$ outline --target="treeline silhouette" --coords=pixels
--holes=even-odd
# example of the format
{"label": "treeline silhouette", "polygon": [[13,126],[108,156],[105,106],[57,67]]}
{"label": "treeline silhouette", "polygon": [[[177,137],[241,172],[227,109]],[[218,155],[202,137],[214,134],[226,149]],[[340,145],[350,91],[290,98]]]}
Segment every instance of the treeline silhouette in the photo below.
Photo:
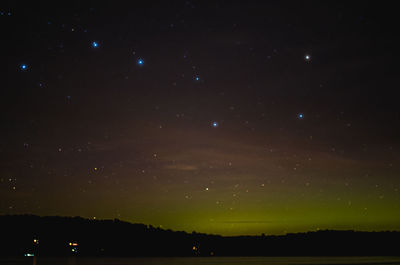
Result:
{"label": "treeline silhouette", "polygon": [[279,236],[241,236],[227,237],[197,233],[176,232],[142,224],[134,224],[118,220],[95,220],[78,217],[42,217],[31,215],[2,215],[0,219],[0,256],[21,256],[27,253],[31,253],[40,256],[67,256],[71,255],[90,256],[118,256],[129,257],[180,256],[340,256],[359,256],[386,255],[395,256],[400,254],[400,232],[374,232],[332,231],[328,230],[313,232],[290,234]]}

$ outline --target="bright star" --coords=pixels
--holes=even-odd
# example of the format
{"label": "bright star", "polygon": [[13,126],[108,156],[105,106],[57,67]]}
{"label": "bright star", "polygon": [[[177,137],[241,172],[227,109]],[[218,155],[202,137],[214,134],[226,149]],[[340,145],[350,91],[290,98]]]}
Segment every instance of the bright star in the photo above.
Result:
{"label": "bright star", "polygon": [[218,122],[214,121],[212,124],[212,125],[214,128],[218,127]]}
{"label": "bright star", "polygon": [[307,53],[304,57],[306,61],[310,61],[311,60],[311,56],[308,54]]}
{"label": "bright star", "polygon": [[140,66],[144,64],[144,61],[141,59],[140,58],[137,62],[139,66],[140,64]]}
{"label": "bright star", "polygon": [[25,64],[21,64],[20,67],[21,70],[26,70],[27,69],[27,65]]}
{"label": "bright star", "polygon": [[195,78],[196,81],[199,81],[200,79],[197,75]]}
{"label": "bright star", "polygon": [[304,117],[303,113],[299,113],[298,116],[299,119],[303,119]]}
{"label": "bright star", "polygon": [[95,48],[97,48],[99,46],[98,42],[94,41],[92,43],[92,47]]}

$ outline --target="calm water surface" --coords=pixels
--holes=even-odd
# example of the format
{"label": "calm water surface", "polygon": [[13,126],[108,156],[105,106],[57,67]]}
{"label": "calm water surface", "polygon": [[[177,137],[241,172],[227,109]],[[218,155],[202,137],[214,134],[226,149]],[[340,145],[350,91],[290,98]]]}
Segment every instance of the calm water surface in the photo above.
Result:
{"label": "calm water surface", "polygon": [[74,257],[70,258],[36,258],[38,259],[28,258],[18,258],[0,259],[0,264],[3,265],[323,265],[327,264],[334,265],[354,264],[371,265],[375,264],[388,265],[400,265],[400,257],[221,257],[199,258],[78,258]]}

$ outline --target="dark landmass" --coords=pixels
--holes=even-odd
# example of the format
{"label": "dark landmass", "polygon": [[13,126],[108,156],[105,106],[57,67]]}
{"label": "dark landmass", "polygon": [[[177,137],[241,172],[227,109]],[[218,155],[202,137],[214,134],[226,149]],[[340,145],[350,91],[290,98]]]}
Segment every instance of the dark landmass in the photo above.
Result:
{"label": "dark landmass", "polygon": [[227,237],[197,233],[176,232],[171,230],[166,230],[142,224],[134,224],[118,220],[91,220],[78,217],[42,217],[31,215],[6,215],[0,217],[0,256],[22,256],[27,253],[43,256],[67,256],[71,255],[88,256],[122,256],[127,257],[152,256],[382,256],[398,256],[400,252],[400,232],[373,232],[333,231],[329,230],[313,232],[290,234],[279,236],[243,236]]}

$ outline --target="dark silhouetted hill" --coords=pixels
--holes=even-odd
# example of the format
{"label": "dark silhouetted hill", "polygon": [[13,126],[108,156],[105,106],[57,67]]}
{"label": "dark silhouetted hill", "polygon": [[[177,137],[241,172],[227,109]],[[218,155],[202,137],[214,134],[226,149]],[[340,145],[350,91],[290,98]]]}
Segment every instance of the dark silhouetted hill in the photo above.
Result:
{"label": "dark silhouetted hill", "polygon": [[226,237],[196,233],[176,232],[141,224],[133,224],[117,220],[91,220],[78,217],[42,217],[31,215],[0,216],[0,256],[21,256],[27,253],[33,253],[40,256],[66,256],[70,255],[93,256],[222,256],[360,256],[387,255],[396,256],[400,254],[400,232],[380,232],[324,231],[290,234],[279,236],[246,236]]}

